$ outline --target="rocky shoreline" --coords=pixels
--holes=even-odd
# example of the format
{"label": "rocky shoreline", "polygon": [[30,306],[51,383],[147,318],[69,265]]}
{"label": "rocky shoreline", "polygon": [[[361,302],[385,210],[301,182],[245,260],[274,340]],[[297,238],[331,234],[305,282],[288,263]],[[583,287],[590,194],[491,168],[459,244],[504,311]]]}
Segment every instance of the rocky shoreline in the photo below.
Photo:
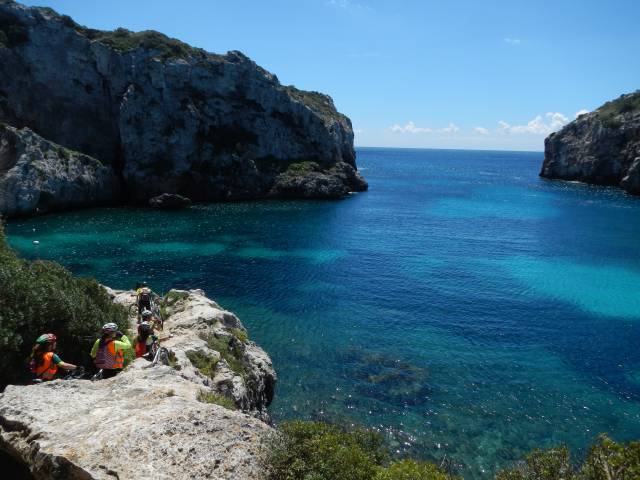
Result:
{"label": "rocky shoreline", "polygon": [[595,111],[581,115],[575,120],[545,139],[545,155],[540,175],[545,178],[578,181],[592,184],[617,186],[634,195],[640,195],[640,90],[606,103]]}
{"label": "rocky shoreline", "polygon": [[103,204],[146,204],[150,199],[166,193],[181,195],[197,202],[283,197],[292,198],[341,198],[350,192],[367,190],[367,184],[357,170],[351,121],[337,110],[330,96],[281,85],[278,79],[237,50],[221,55],[206,52],[154,31],[132,32],[124,29],[108,32],[84,27],[48,8],[29,8],[12,1],[0,2],[0,122],[4,122],[0,139],[0,215],[17,216]]}
{"label": "rocky shoreline", "polygon": [[[272,400],[276,378],[269,355],[247,338],[246,331],[238,318],[209,299],[200,290],[182,291],[172,290],[165,298],[166,317],[165,330],[174,336],[163,344],[176,353],[173,365],[151,365],[146,359],[137,359],[119,375],[111,379],[94,382],[83,380],[58,380],[34,386],[8,386],[0,398],[0,450],[27,466],[34,479],[55,479],[174,478],[263,479],[260,452],[265,437],[272,433],[266,408]],[[115,301],[128,307],[133,301],[133,292],[109,291]],[[211,403],[210,397],[230,399],[235,409]]]}

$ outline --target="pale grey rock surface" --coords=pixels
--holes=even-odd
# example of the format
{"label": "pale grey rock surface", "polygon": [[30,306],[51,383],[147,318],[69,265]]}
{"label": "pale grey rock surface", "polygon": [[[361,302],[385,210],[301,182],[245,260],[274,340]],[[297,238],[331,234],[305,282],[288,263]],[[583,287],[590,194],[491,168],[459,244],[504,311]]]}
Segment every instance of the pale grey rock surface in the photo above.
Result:
{"label": "pale grey rock surface", "polygon": [[[71,149],[90,155],[109,165],[121,179],[130,199],[141,202],[165,192],[184,195],[195,201],[203,201],[283,196],[337,198],[351,191],[363,191],[368,186],[356,169],[352,127],[349,118],[337,112],[330,97],[281,85],[275,75],[267,72],[241,53],[233,51],[223,55],[210,54],[155,33],[147,33],[143,40],[129,32],[101,32],[84,28],[48,9],[26,7],[14,2],[0,3],[0,30],[8,39],[3,44],[0,37],[0,120],[17,127],[27,126],[45,138]],[[313,161],[322,175],[305,167]]]}
{"label": "pale grey rock surface", "polygon": [[0,215],[13,216],[24,214],[40,213],[76,207],[110,203],[120,194],[119,181],[110,167],[104,165],[96,159],[80,153],[72,151],[44,139],[27,128],[17,129],[0,123]]}
{"label": "pale grey rock surface", "polygon": [[[0,448],[27,465],[36,479],[133,479],[146,478],[169,479],[261,479],[264,475],[259,459],[262,442],[272,431],[268,424],[256,417],[266,418],[265,406],[272,398],[275,375],[268,355],[252,342],[244,340],[241,358],[248,372],[243,377],[230,370],[222,359],[218,363],[214,380],[202,374],[191,364],[185,352],[198,350],[210,355],[215,354],[200,336],[212,334],[232,336],[234,329],[244,329],[238,318],[205,297],[202,291],[175,292],[164,330],[175,336],[163,344],[175,352],[180,369],[162,365],[151,366],[145,359],[138,359],[122,373],[111,379],[95,382],[84,380],[55,381],[33,386],[9,386],[0,397]],[[214,390],[228,395],[245,411],[233,411],[218,405],[197,401],[201,392]],[[133,299],[132,292],[110,291],[114,300],[129,306]]]}
{"label": "pale grey rock surface", "polygon": [[540,175],[549,178],[580,181],[594,184],[619,186],[631,194],[640,195],[640,92],[636,92],[607,103],[594,112],[582,115],[559,131],[550,135],[545,141],[545,156]]}

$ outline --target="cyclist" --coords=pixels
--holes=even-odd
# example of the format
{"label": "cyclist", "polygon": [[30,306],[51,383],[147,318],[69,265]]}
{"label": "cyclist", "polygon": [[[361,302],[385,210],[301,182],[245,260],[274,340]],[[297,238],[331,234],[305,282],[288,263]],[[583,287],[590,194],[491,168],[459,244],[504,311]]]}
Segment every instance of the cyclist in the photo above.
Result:
{"label": "cyclist", "polygon": [[59,368],[66,370],[75,370],[77,366],[69,363],[63,362],[55,352],[57,338],[54,334],[49,333],[41,335],[37,338],[29,359],[29,369],[32,375],[32,379],[34,383],[45,381],[53,380]]}
{"label": "cyclist", "polygon": [[151,304],[153,292],[148,286],[146,282],[141,282],[136,290],[136,300],[138,307],[138,317],[139,319],[144,309],[152,310]]}
{"label": "cyclist", "polygon": [[144,321],[138,325],[138,334],[134,341],[136,357],[139,358],[149,353],[153,344],[162,342],[172,337],[172,334],[162,338],[158,338],[154,333],[154,324],[148,321]]}
{"label": "cyclist", "polygon": [[132,348],[131,344],[127,336],[118,330],[118,326],[114,323],[107,323],[102,328],[102,336],[95,342],[91,351],[91,356],[94,360],[94,363],[97,368],[103,370],[103,378],[109,378],[118,374],[124,368],[124,351]]}
{"label": "cyclist", "polygon": [[163,330],[163,322],[153,314],[150,310],[144,309],[141,314],[142,320],[143,322],[147,322],[151,323],[154,329],[159,330]]}

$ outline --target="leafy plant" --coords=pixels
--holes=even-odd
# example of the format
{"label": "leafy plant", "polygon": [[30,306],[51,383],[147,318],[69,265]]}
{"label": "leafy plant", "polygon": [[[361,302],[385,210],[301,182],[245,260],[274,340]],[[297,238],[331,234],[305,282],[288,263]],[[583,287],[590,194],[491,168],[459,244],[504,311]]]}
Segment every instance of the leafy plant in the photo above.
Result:
{"label": "leafy plant", "polygon": [[622,114],[640,111],[640,90],[633,93],[621,96],[614,100],[607,102],[599,108],[596,111],[599,118],[607,128],[614,128],[620,126],[620,122],[617,117]]}
{"label": "leafy plant", "polygon": [[219,394],[215,392],[201,390],[197,396],[197,400],[204,403],[210,403],[219,405],[224,407],[230,410],[237,410],[238,408],[234,401],[230,398],[224,395]]}
{"label": "leafy plant", "polygon": [[215,368],[219,360],[200,351],[194,350],[185,352],[187,357],[195,368],[196,368],[203,374],[211,378],[215,377]]}
{"label": "leafy plant", "polygon": [[411,460],[404,460],[391,464],[389,467],[380,469],[375,477],[375,480],[449,480],[452,478],[437,468],[434,464],[426,462],[419,462]]}
{"label": "leafy plant", "polygon": [[231,328],[231,332],[240,342],[244,342],[248,340],[248,335],[247,331],[242,329],[236,328],[232,329]]}
{"label": "leafy plant", "polygon": [[496,480],[632,480],[640,478],[640,442],[630,442],[626,444],[616,443],[604,434],[599,436],[597,442],[590,448],[583,465],[573,468],[567,448],[563,446],[545,450],[535,450],[521,462],[513,468],[500,471],[496,476]]}
{"label": "leafy plant", "polygon": [[265,462],[270,480],[331,480],[335,479],[356,480],[370,480],[375,477],[381,462],[386,459],[386,453],[382,446],[382,440],[380,436],[372,432],[362,430],[346,431],[336,426],[323,423],[296,421],[282,424],[277,434],[268,441],[265,453]]}
{"label": "leafy plant", "polygon": [[208,335],[201,335],[201,338],[206,341],[208,346],[212,349],[218,351],[229,366],[232,371],[239,375],[244,376],[248,373],[245,365],[241,358],[242,353],[236,346],[232,346],[233,337],[219,337],[210,334]]}
{"label": "leafy plant", "polygon": [[115,322],[124,332],[129,325],[125,308],[113,303],[104,289],[94,279],[74,277],[68,270],[53,262],[43,261],[27,261],[19,258],[6,244],[3,230],[0,224],[0,312],[0,346],[4,352],[0,359],[0,386],[25,380],[27,376],[25,364],[36,338],[43,333],[54,333],[58,338],[57,351],[62,359],[71,363],[90,364],[89,353],[93,343],[99,335],[103,323]]}

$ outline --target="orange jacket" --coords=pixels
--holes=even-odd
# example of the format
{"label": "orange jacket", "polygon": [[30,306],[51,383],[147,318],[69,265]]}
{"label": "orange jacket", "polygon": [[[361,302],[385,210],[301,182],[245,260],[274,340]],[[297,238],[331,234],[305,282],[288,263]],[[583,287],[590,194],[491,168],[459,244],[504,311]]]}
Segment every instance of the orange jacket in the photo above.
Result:
{"label": "orange jacket", "polygon": [[38,378],[40,378],[43,380],[52,380],[57,372],[58,368],[56,364],[53,361],[54,352],[46,352],[43,356],[43,363],[37,367],[35,372]]}

